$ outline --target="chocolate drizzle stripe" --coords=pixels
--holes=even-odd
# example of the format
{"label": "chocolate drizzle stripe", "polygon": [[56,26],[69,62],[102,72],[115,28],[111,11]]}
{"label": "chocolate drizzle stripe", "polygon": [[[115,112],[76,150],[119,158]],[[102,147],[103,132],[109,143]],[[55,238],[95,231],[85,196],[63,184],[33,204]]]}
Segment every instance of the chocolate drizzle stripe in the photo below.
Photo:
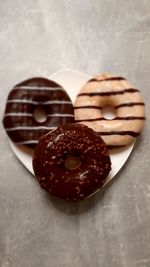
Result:
{"label": "chocolate drizzle stripe", "polygon": [[100,109],[101,111],[102,107],[89,105],[85,105],[87,106],[75,106],[74,109],[87,109],[85,108],[90,109]]}
{"label": "chocolate drizzle stripe", "polygon": [[84,119],[78,120],[74,120],[77,122],[86,122],[101,121],[103,120],[106,121],[121,120],[145,120],[145,117],[127,116],[129,117],[116,117],[112,119],[108,119],[103,117],[98,118]]}
{"label": "chocolate drizzle stripe", "polygon": [[39,90],[37,91],[41,90],[56,91],[64,91],[64,89],[60,87],[49,87],[41,86],[43,87],[31,86],[17,86],[12,89],[14,90],[18,89],[21,90],[19,89],[24,90],[36,90],[34,91]]}
{"label": "chocolate drizzle stripe", "polygon": [[116,149],[123,148],[127,145],[107,145],[107,149]]}
{"label": "chocolate drizzle stripe", "polygon": [[112,77],[106,78],[99,80],[95,78],[89,80],[88,82],[98,82],[109,81],[113,81],[126,80],[125,78],[119,76],[117,77]]}
{"label": "chocolate drizzle stripe", "polygon": [[54,127],[40,126],[17,126],[19,127],[6,128],[5,130],[8,132],[12,131],[25,130],[32,130],[30,131],[37,130],[50,130],[55,129],[58,127]]}
{"label": "chocolate drizzle stripe", "polygon": [[115,106],[115,108],[126,107],[138,106],[142,106],[146,105],[142,102],[132,102],[134,103],[130,102],[129,103],[125,103]]}
{"label": "chocolate drizzle stripe", "polygon": [[[10,99],[6,102],[9,103],[17,103],[21,104],[25,103],[34,104],[40,105],[40,102],[30,100],[26,99]],[[70,104],[70,105],[72,104],[71,101],[59,100],[50,100],[52,101],[48,101],[42,102],[42,105],[59,104]]]}
{"label": "chocolate drizzle stripe", "polygon": [[[146,105],[142,102],[132,102],[134,103],[130,102],[128,103],[124,103],[113,107],[117,109],[119,108],[128,107],[138,106],[142,106]],[[99,109],[99,110],[103,109],[103,107],[91,105],[87,105],[83,106],[75,106],[74,109]]]}
{"label": "chocolate drizzle stripe", "polygon": [[123,135],[121,136],[125,135],[129,135],[133,137],[135,137],[139,136],[140,132],[128,131],[113,131],[109,132],[96,132],[102,136],[118,135]]}
{"label": "chocolate drizzle stripe", "polygon": [[78,94],[78,97],[85,96],[105,96],[118,95],[128,93],[136,93],[140,91],[137,89],[131,88],[127,88],[129,89],[126,89],[118,91],[101,92],[96,92],[86,93],[82,93]]}

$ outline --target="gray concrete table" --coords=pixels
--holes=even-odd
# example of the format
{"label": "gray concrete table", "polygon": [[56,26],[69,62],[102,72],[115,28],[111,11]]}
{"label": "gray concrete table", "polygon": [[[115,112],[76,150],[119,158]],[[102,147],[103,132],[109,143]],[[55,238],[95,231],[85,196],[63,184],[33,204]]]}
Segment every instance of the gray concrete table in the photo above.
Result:
{"label": "gray concrete table", "polygon": [[141,90],[147,105],[147,119],[144,131],[137,142],[130,158],[125,166],[113,182],[108,185],[103,191],[80,203],[67,204],[58,200],[50,199],[46,193],[42,191],[36,181],[17,159],[11,150],[5,132],[0,124],[1,141],[0,152],[0,267],[7,267],[138,267],[150,267],[150,152],[150,117],[150,87],[149,83],[150,71],[150,0],[132,0],[128,1],[122,0],[62,0],[28,0],[24,1],[18,0],[6,0],[0,2],[0,113],[2,119],[7,94],[14,84],[32,76],[43,76],[48,77],[54,72],[63,68],[71,68],[92,75],[107,71],[123,75],[133,82]]}

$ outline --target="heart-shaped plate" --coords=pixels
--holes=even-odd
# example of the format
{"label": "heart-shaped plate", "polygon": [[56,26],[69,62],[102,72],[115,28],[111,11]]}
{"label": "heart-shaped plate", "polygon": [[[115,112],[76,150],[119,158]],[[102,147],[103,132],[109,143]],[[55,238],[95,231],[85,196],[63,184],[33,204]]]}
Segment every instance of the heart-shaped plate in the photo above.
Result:
{"label": "heart-shaped plate", "polygon": [[[49,77],[49,78],[62,85],[68,93],[74,104],[74,102],[77,94],[82,86],[91,78],[90,76],[83,73],[68,69],[67,69],[56,72]],[[121,149],[117,149],[116,151],[110,151],[111,160],[112,164],[112,168],[108,176],[105,184],[109,182],[119,171],[120,170],[127,160],[133,148],[134,144],[133,142],[132,144],[126,147]],[[23,146],[16,145],[10,140],[9,139],[11,147],[13,151],[24,166],[34,175],[34,174],[32,166],[32,160],[33,150],[25,147]]]}

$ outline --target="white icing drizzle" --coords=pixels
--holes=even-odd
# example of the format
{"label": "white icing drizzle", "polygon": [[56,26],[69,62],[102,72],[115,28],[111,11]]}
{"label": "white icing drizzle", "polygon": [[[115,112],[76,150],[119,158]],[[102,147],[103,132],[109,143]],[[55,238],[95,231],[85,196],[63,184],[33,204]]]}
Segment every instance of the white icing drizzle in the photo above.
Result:
{"label": "white icing drizzle", "polygon": [[[17,112],[19,113],[11,112],[13,113],[9,112],[11,113],[7,113],[3,116],[6,117],[12,116],[13,118],[13,116],[16,117],[34,117],[32,113],[25,113]],[[72,117],[73,119],[74,115],[73,114],[69,114],[67,113],[63,114],[59,113],[55,113],[53,114],[48,114],[47,117]]]}
{"label": "white icing drizzle", "polygon": [[47,101],[43,103],[43,105],[50,104],[72,104],[71,101],[59,100],[54,100],[50,101]]}
{"label": "white icing drizzle", "polygon": [[56,127],[39,126],[19,126],[17,127],[8,128],[4,129],[8,132],[10,131],[23,130],[50,130],[58,128]]}
{"label": "white icing drizzle", "polygon": [[15,113],[11,112],[13,113],[8,113],[4,114],[4,117],[13,116],[20,116],[18,117],[22,116],[29,117],[33,117],[33,114],[31,113],[21,113],[17,112],[19,113]]}
{"label": "white icing drizzle", "polygon": [[63,91],[65,90],[61,87],[43,87],[29,86],[17,86],[12,89],[18,89],[33,90],[41,90],[39,91],[43,90],[54,91],[60,90]]}
{"label": "white icing drizzle", "polygon": [[[34,117],[32,113],[15,113],[11,112],[13,113],[7,113],[3,116],[5,117],[12,116],[27,117]],[[67,114],[55,113],[53,114],[47,114],[47,117],[74,117],[74,115],[72,114]]]}
{"label": "white icing drizzle", "polygon": [[47,117],[74,117],[74,115],[72,114],[65,114],[55,113],[53,114],[48,114]]}
{"label": "white icing drizzle", "polygon": [[38,104],[36,105],[40,104],[44,105],[57,104],[71,104],[71,101],[59,100],[55,100],[43,102],[42,103],[40,102],[30,100],[26,99],[11,99],[6,102],[8,103],[25,103]]}
{"label": "white icing drizzle", "polygon": [[36,144],[40,141],[36,140],[28,140],[26,141],[14,142],[19,145],[24,144]]}
{"label": "white icing drizzle", "polygon": [[11,99],[6,101],[8,102],[6,103],[28,103],[35,104],[39,104],[39,102],[26,99]]}

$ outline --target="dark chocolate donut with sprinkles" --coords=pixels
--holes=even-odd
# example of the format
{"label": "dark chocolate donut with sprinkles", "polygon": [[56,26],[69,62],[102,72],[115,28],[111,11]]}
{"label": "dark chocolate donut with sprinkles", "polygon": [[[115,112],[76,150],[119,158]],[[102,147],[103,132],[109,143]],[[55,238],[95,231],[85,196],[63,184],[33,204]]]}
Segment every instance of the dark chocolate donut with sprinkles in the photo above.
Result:
{"label": "dark chocolate donut with sprinkles", "polygon": [[[8,96],[3,120],[3,124],[6,132],[12,141],[18,144],[25,145],[31,147],[35,147],[37,144],[41,135],[45,134],[50,131],[62,124],[74,122],[74,115],[73,106],[70,98],[64,89],[60,85],[55,82],[45,78],[40,77],[36,77],[24,81],[14,86]],[[45,119],[41,121],[37,120],[35,114],[36,110],[40,110],[40,109],[44,110],[45,114]]]}
{"label": "dark chocolate donut with sprinkles", "polygon": [[34,152],[33,159],[33,166],[34,172],[42,188],[49,192],[51,194],[59,198],[69,201],[75,201],[84,199],[94,193],[104,185],[107,176],[111,168],[111,163],[109,153],[105,144],[101,137],[94,131],[88,127],[81,124],[77,124],[72,124],[62,125],[52,132],[47,134],[41,138]]}

